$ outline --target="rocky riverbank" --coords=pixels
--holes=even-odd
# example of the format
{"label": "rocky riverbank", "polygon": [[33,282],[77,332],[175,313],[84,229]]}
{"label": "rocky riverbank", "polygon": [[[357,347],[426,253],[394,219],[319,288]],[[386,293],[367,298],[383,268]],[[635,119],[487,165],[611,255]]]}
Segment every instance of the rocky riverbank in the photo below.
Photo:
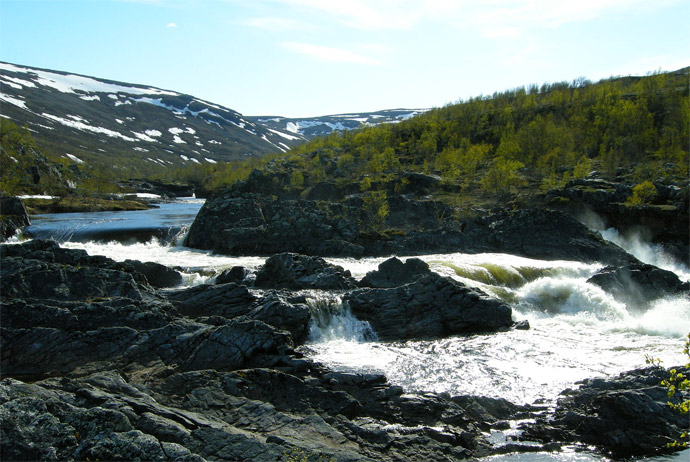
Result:
{"label": "rocky riverbank", "polygon": [[[355,314],[368,321],[381,339],[427,338],[481,331],[497,332],[514,327],[510,307],[487,295],[432,272],[420,259],[389,259],[361,280],[320,258],[294,254],[275,254],[255,273],[236,267],[219,276],[215,284],[180,289],[177,271],[157,265],[114,261],[75,250],[60,249],[54,242],[35,240],[23,245],[0,245],[2,344],[0,395],[0,441],[3,460],[301,460],[302,456],[315,460],[450,461],[508,452],[558,451],[561,444],[586,443],[618,455],[622,439],[588,436],[600,433],[595,424],[601,415],[610,415],[627,438],[635,438],[635,429],[645,425],[632,400],[627,412],[617,412],[616,392],[640,398],[654,418],[653,437],[630,454],[654,454],[665,449],[665,443],[683,425],[666,405],[658,383],[662,374],[637,374],[643,381],[589,381],[576,391],[568,391],[552,417],[539,419],[524,435],[542,444],[515,442],[494,446],[484,433],[492,428],[505,428],[506,420],[533,418],[546,409],[514,405],[504,400],[443,394],[407,393],[381,375],[334,372],[302,356],[295,348],[306,340],[313,312],[296,289],[339,289]],[[395,314],[394,306],[402,307],[403,317]]]}
{"label": "rocky riverbank", "polygon": [[629,255],[616,246],[607,242],[569,215],[556,211],[529,209],[514,211],[494,211],[482,216],[462,221],[455,218],[452,208],[433,200],[418,200],[399,195],[388,200],[395,212],[389,219],[391,226],[382,231],[373,233],[367,226],[361,198],[354,196],[341,202],[280,199],[265,194],[229,194],[208,198],[190,229],[187,241],[187,246],[234,255],[270,255],[275,253],[290,252],[320,256],[352,256],[413,255],[448,252],[503,252],[532,258],[598,261],[614,265],[635,261]]}

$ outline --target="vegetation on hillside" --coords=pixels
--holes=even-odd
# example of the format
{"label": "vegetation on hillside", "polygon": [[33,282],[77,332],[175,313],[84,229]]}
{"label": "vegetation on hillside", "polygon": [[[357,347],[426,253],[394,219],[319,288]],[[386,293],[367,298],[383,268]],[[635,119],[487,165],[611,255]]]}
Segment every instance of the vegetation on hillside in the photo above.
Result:
{"label": "vegetation on hillside", "polygon": [[256,167],[277,174],[283,189],[299,193],[326,179],[340,185],[360,184],[360,191],[377,190],[405,192],[405,173],[418,172],[440,177],[442,187],[433,193],[453,200],[482,197],[501,202],[522,190],[537,192],[564,186],[569,179],[586,177],[594,168],[603,176],[614,179],[624,171],[632,174],[628,180],[637,185],[631,204],[641,203],[653,197],[652,182],[662,178],[687,179],[690,106],[688,91],[688,69],[672,73],[659,73],[643,77],[614,78],[595,83],[582,80],[520,88],[477,98],[433,110],[398,124],[388,124],[331,134],[294,148],[285,155],[242,163],[196,166],[169,174],[169,178],[199,183],[211,190],[223,189],[244,178]]}
{"label": "vegetation on hillside", "polygon": [[[595,169],[601,176],[613,179],[622,175],[636,188],[627,204],[635,205],[651,201],[655,196],[654,182],[661,178],[676,182],[687,179],[690,118],[689,70],[676,72],[651,74],[645,77],[614,78],[594,83],[583,80],[531,86],[478,97],[436,109],[396,124],[387,124],[336,133],[310,141],[283,154],[217,164],[196,164],[189,167],[146,172],[146,177],[176,183],[186,183],[211,191],[221,191],[248,177],[253,170],[260,170],[271,176],[276,189],[296,197],[307,192],[317,184],[327,181],[344,190],[364,193],[372,204],[382,196],[373,192],[407,193],[411,172],[426,175],[436,183],[429,193],[457,205],[504,203],[515,196],[528,197],[565,185],[570,179],[586,177]],[[50,158],[50,153],[39,154],[29,132],[3,119],[0,159],[2,170],[2,190],[8,194],[27,193],[62,194],[67,190],[90,194],[117,191],[116,181],[127,179],[130,172],[98,164],[75,165],[63,158]],[[372,206],[372,217],[385,215],[386,209]]]}
{"label": "vegetation on hillside", "polygon": [[105,165],[77,165],[63,157],[55,156],[39,150],[29,130],[25,127],[19,127],[8,119],[0,118],[0,190],[6,195],[44,195],[63,196],[76,194],[87,195],[120,192],[117,182],[121,178]]}

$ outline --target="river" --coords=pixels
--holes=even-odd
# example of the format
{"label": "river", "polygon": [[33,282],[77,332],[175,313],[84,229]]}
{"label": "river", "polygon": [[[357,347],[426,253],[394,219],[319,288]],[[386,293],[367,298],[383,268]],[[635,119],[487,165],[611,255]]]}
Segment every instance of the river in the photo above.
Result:
{"label": "river", "polygon": [[[646,312],[635,312],[586,280],[604,265],[565,261],[543,261],[502,254],[454,254],[420,256],[433,270],[495,295],[511,305],[514,321],[527,320],[532,328],[502,333],[420,341],[378,342],[365,324],[354,318],[340,303],[338,293],[311,291],[307,295],[313,305],[330,305],[336,313],[324,318],[314,317],[309,342],[301,349],[309,356],[337,370],[384,372],[391,383],[403,386],[407,391],[428,391],[501,397],[517,403],[539,402],[553,405],[560,391],[575,386],[577,381],[591,377],[612,376],[624,371],[644,366],[646,355],[662,359],[665,365],[676,365],[684,361],[682,351],[683,337],[690,332],[690,301],[685,298],[665,298],[656,300]],[[187,199],[146,211],[43,215],[33,216],[28,235],[57,239],[63,247],[85,249],[90,255],[103,255],[118,261],[133,259],[156,262],[183,269],[186,286],[210,282],[219,271],[236,265],[256,270],[266,259],[261,257],[229,257],[184,247],[182,243],[185,232],[204,201]],[[682,280],[690,280],[689,269],[664,256],[662,249],[650,246],[639,240],[625,240],[613,229],[601,233],[642,260],[674,271]],[[566,451],[558,454],[545,453],[497,456],[487,459],[494,460],[564,461],[603,460],[598,454]],[[385,258],[328,258],[329,262],[345,267],[358,279],[376,268]],[[688,460],[690,449],[672,456],[652,460]],[[495,440],[505,439],[514,429],[492,435]]]}

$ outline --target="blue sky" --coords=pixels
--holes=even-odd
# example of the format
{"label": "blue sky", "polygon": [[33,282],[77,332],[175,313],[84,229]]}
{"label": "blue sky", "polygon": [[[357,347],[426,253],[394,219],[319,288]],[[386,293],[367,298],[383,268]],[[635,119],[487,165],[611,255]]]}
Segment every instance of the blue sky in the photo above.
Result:
{"label": "blue sky", "polygon": [[594,81],[614,75],[642,75],[655,70],[674,70],[690,65],[690,0],[471,0],[0,0],[0,61],[77,73],[178,91],[227,106],[246,115],[278,115],[298,117],[399,108],[437,107],[471,97],[535,83],[570,81],[582,76]]}

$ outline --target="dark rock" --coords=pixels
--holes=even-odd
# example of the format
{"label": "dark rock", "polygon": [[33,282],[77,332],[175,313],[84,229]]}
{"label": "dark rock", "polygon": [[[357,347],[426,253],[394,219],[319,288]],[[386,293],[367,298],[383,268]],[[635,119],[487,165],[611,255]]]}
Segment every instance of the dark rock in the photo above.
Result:
{"label": "dark rock", "polygon": [[286,253],[269,257],[257,273],[254,286],[262,288],[289,289],[324,289],[337,290],[355,288],[356,284],[349,271],[345,271],[342,267],[330,264],[322,258]]}
{"label": "dark rock", "polygon": [[614,296],[618,300],[633,308],[644,310],[650,302],[659,298],[671,295],[690,295],[690,283],[681,281],[675,273],[648,264],[638,263],[615,267],[605,267],[589,278],[587,282],[597,285]]}
{"label": "dark rock", "polygon": [[[547,198],[553,206],[566,211],[576,217],[590,215],[593,211],[601,221],[600,226],[602,230],[613,226],[623,234],[644,232],[648,241],[664,245],[665,250],[681,261],[688,262],[690,234],[688,230],[689,212],[690,186],[680,187],[662,184],[659,180],[654,183],[658,193],[655,203],[636,206],[628,206],[623,203],[632,195],[633,184],[615,183],[594,179],[570,181],[563,189],[549,191]],[[560,202],[553,199],[565,199]]]}
{"label": "dark rock", "polygon": [[220,316],[230,319],[247,314],[252,308],[253,303],[258,299],[250,293],[246,286],[238,285],[234,283],[227,284],[201,285],[178,290],[162,292],[181,314],[194,318],[213,316]]}
{"label": "dark rock", "polygon": [[279,330],[289,332],[294,343],[299,344],[303,343],[307,338],[309,331],[309,324],[311,317],[311,313],[308,307],[304,304],[293,304],[286,301],[277,294],[270,294],[258,302],[249,314],[250,318],[259,320]]}
{"label": "dark rock", "polygon": [[133,260],[125,260],[124,263],[131,267],[132,270],[144,275],[148,283],[155,288],[159,288],[174,287],[182,284],[183,280],[182,276],[179,272],[164,265],[153,262],[141,262]]}
{"label": "dark rock", "polygon": [[359,289],[345,295],[344,300],[358,319],[369,322],[380,339],[385,341],[418,338],[435,338],[475,332],[490,332],[509,328],[513,324],[510,308],[498,299],[489,296],[476,289],[470,288],[459,282],[431,272],[399,287],[383,289]]}
{"label": "dark rock", "polygon": [[235,266],[227,270],[222,271],[216,278],[215,281],[216,284],[224,284],[229,283],[242,284],[246,282],[250,274],[249,270],[243,267]]}
{"label": "dark rock", "polygon": [[[67,287],[73,287],[77,289],[70,292],[74,294],[84,293],[86,297],[98,297],[103,295],[94,293],[95,286],[111,286],[119,280],[133,281],[139,290],[147,290],[149,285],[159,288],[179,285],[183,281],[180,273],[163,265],[151,262],[144,263],[132,260],[120,262],[101,256],[90,256],[83,250],[61,248],[57,242],[50,240],[35,239],[19,245],[0,245],[0,255],[3,259],[16,258],[18,262],[25,260],[28,265],[30,260],[40,261],[45,271],[56,271],[61,274],[56,278],[45,277],[46,287],[40,288],[43,294],[53,286],[59,286],[64,282]],[[91,283],[84,278],[79,278],[74,274],[85,273],[92,275],[104,271],[112,271],[123,274],[115,275],[113,280],[109,280],[105,273],[101,274],[102,281],[97,281],[97,275]],[[19,274],[19,279],[30,285],[32,279]],[[41,285],[40,279],[35,282]],[[112,275],[116,273],[106,273]]]}
{"label": "dark rock", "polygon": [[[688,418],[667,405],[668,400],[667,389],[659,384],[670,375],[668,371],[658,368],[647,368],[624,373],[612,379],[589,379],[584,381],[579,389],[572,391],[560,399],[554,414],[536,419],[535,423],[526,426],[523,439],[543,441],[580,442],[593,445],[605,452],[617,457],[649,456],[678,449],[668,448],[667,444],[677,440],[682,432],[688,430]],[[677,368],[686,375],[688,370]]]}
{"label": "dark rock", "polygon": [[305,198],[309,200],[326,201],[336,201],[342,199],[342,193],[339,189],[334,183],[330,182],[319,182],[310,188],[306,193]]}
{"label": "dark rock", "polygon": [[21,200],[15,197],[0,196],[0,240],[5,240],[15,235],[18,231],[31,224],[26,210]]}
{"label": "dark rock", "polygon": [[[213,250],[229,254],[244,254],[263,255],[279,253],[287,251],[313,255],[362,255],[363,249],[354,243],[358,234],[359,209],[353,210],[339,203],[317,203],[313,201],[293,200],[276,200],[269,196],[248,194],[238,197],[228,195],[209,198],[199,212],[189,231],[186,244],[191,247]],[[343,219],[346,213],[357,213],[353,220]]]}
{"label": "dark rock", "polygon": [[269,293],[264,297],[258,298],[251,293],[246,286],[232,283],[225,284],[202,285],[180,290],[164,292],[166,299],[172,303],[180,314],[206,322],[211,318],[233,319],[243,317],[259,320],[279,330],[288,332],[295,343],[301,343],[305,340],[308,333],[309,323],[311,317],[309,308],[305,305],[300,303],[290,303],[277,294]]}
{"label": "dark rock", "polygon": [[635,262],[634,258],[615,245],[609,243],[570,216],[556,211],[529,209],[515,212],[499,211],[464,222],[457,221],[451,208],[435,201],[425,200],[413,200],[408,197],[393,195],[387,199],[392,210],[384,225],[396,227],[393,232],[370,233],[365,230],[361,197],[352,197],[340,202],[297,200],[281,200],[258,194],[239,195],[233,193],[210,198],[203,206],[190,229],[187,241],[188,246],[234,255],[239,254],[263,255],[287,252],[319,256],[349,256],[354,257],[399,254],[413,255],[443,252],[504,252],[533,258],[578,260],[589,262],[600,261],[614,265]]}
{"label": "dark rock", "polygon": [[463,240],[469,244],[458,248],[470,248],[477,252],[500,252],[541,259],[560,259],[590,262],[605,262],[612,265],[636,262],[635,258],[631,256],[618,247],[605,241],[596,233],[591,231],[584,225],[568,215],[554,211],[530,209],[513,212],[499,212],[468,222],[463,231]]}
{"label": "dark rock", "polygon": [[136,283],[130,274],[121,271],[91,267],[73,266],[46,262],[41,260],[25,259],[18,257],[3,257],[0,272],[0,290],[5,298],[29,298],[33,297],[53,299],[72,300],[90,300],[113,296],[137,300],[142,300],[141,287]]}
{"label": "dark rock", "polygon": [[378,270],[368,272],[360,282],[360,286],[364,287],[381,288],[386,288],[397,287],[407,283],[411,282],[421,276],[430,273],[428,264],[417,258],[408,258],[404,263],[396,257],[394,257],[383,262],[378,266]]}

